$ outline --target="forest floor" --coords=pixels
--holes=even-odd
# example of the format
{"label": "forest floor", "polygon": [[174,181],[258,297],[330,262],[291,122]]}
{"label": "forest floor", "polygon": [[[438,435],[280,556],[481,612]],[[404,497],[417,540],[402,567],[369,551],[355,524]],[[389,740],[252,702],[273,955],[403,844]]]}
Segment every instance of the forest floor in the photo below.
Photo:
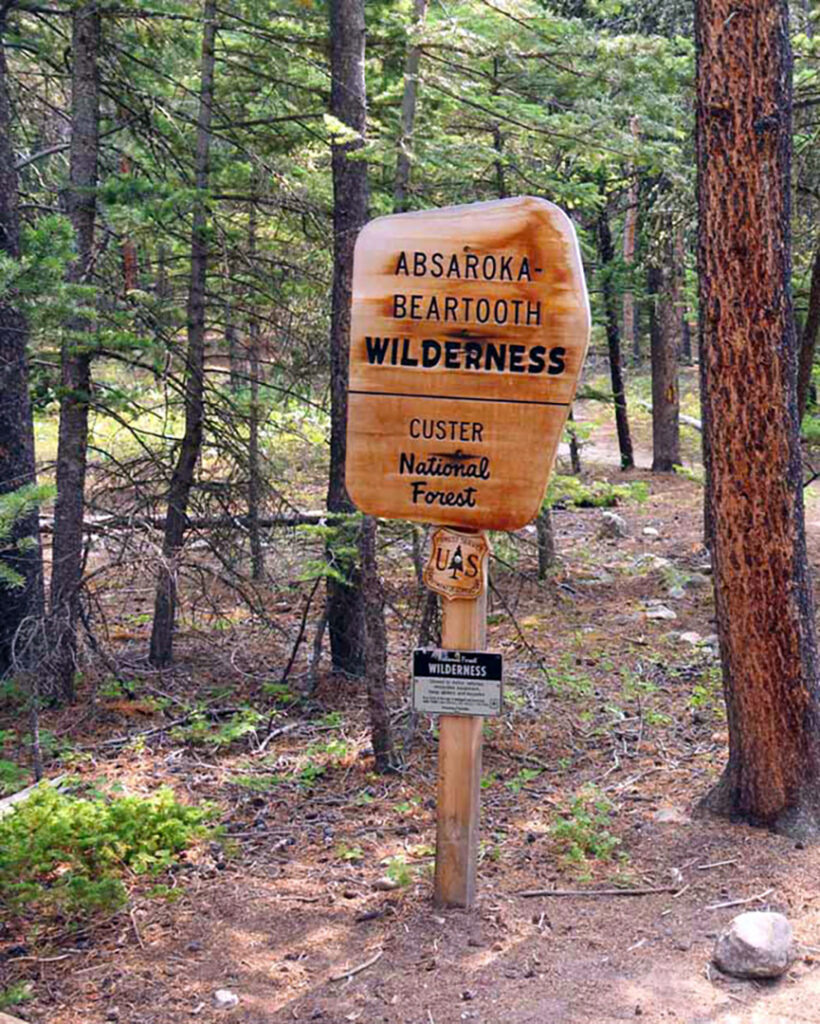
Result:
{"label": "forest floor", "polygon": [[[362,686],[321,672],[312,700],[299,700],[297,683],[276,684],[288,649],[263,649],[251,625],[208,635],[182,630],[175,669],[151,681],[141,696],[162,692],[170,703],[162,714],[152,700],[131,700],[98,682],[76,708],[47,712],[42,726],[62,743],[48,774],[65,766],[98,786],[145,794],[166,782],[187,802],[216,801],[227,841],[194,849],[172,874],[166,898],[149,897],[150,884],[133,879],[129,910],[68,939],[44,929],[35,952],[21,950],[21,936],[0,927],[1,986],[31,979],[33,998],[9,1011],[39,1024],[180,1024],[184,1022],[422,1024],[608,1024],[619,1021],[743,1024],[820,1021],[820,851],[762,831],[693,816],[693,807],[718,776],[726,754],[726,736],[715,647],[712,590],[701,539],[701,489],[696,480],[648,473],[647,424],[637,420],[638,470],[620,474],[612,429],[600,414],[581,408],[592,429],[584,453],[585,473],[598,480],[647,482],[646,502],[624,501],[616,510],[629,526],[625,539],[600,539],[600,509],[554,511],[559,566],[550,581],[537,582],[533,533],[496,538],[488,646],[504,653],[507,708],[485,726],[478,906],[474,912],[433,910],[431,901],[436,755],[433,721],[421,719],[401,773],[377,777],[368,749],[367,710]],[[733,981],[709,964],[715,936],[740,909],[773,908],[787,913],[805,950],[786,977],[773,983]],[[420,604],[408,544],[392,540],[381,551],[389,598],[391,704],[398,731],[406,729],[411,621]],[[230,734],[205,718],[168,723],[194,692],[215,706],[261,707],[267,716],[250,731]],[[147,642],[147,617],[130,608],[109,614],[109,637],[120,632],[122,648]],[[820,566],[820,507],[809,488],[807,514],[812,565]],[[522,897],[530,889],[621,890],[618,895]],[[271,610],[296,624],[302,607],[282,595]],[[233,1010],[216,1009],[212,994],[229,988],[240,1000]],[[690,431],[685,444],[694,461],[698,438]],[[662,889],[655,894],[627,895],[629,889]]]}

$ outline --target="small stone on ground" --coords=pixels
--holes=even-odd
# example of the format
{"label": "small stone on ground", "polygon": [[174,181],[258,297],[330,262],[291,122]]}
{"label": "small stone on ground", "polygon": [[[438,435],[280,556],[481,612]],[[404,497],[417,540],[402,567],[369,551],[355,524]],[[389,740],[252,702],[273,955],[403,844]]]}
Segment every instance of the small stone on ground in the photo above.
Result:
{"label": "small stone on ground", "polygon": [[787,971],[795,956],[792,928],[787,918],[779,913],[763,911],[753,911],[743,913],[734,918],[727,929],[722,932],[716,942],[713,958],[720,971],[742,978],[777,978]]}
{"label": "small stone on ground", "polygon": [[216,1007],[220,1009],[231,1009],[237,1006],[239,1002],[239,997],[231,991],[226,989],[218,989],[213,994],[213,1002]]}
{"label": "small stone on ground", "polygon": [[598,535],[599,539],[621,539],[627,537],[627,525],[625,520],[617,514],[610,511],[604,511],[601,515],[601,520]]}

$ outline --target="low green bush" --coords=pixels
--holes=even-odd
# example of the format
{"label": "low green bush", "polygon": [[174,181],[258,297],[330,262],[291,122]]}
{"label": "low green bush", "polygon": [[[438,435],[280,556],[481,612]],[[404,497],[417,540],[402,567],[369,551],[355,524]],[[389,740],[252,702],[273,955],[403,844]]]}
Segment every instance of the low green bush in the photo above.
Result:
{"label": "low green bush", "polygon": [[646,501],[649,495],[649,487],[644,481],[634,481],[622,484],[613,484],[607,481],[595,480],[585,483],[577,477],[557,474],[551,480],[544,503],[547,508],[568,508],[611,507],[627,501],[634,501],[640,504]]}
{"label": "low green bush", "polygon": [[0,905],[21,916],[59,914],[71,921],[85,920],[100,912],[110,912],[123,905],[128,895],[122,878],[127,874],[156,874],[170,867],[185,848],[208,831],[206,823],[213,813],[210,807],[188,807],[177,802],[171,790],[163,787],[150,797],[80,798],[43,786],[0,821]]}

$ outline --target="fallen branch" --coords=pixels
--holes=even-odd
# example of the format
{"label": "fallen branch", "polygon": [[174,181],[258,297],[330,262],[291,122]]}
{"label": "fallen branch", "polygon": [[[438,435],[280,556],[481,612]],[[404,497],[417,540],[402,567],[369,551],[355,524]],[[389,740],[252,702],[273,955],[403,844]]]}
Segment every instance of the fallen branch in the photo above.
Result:
{"label": "fallen branch", "polygon": [[[702,422],[694,417],[679,413],[679,418],[680,422],[693,428],[702,433]],[[651,413],[652,411],[652,407],[651,403],[641,400],[639,400],[637,404]]]}
{"label": "fallen branch", "polygon": [[709,910],[713,910],[726,908],[743,905],[764,899],[767,896],[774,892],[774,888],[769,888],[763,892],[754,896],[743,899],[732,900],[715,904],[707,905],[704,909]]}
{"label": "fallen branch", "polygon": [[363,963],[340,974],[331,976],[331,981],[339,981],[347,979],[365,970],[376,963],[383,955],[383,949],[379,949],[373,957]]}
{"label": "fallen branch", "polygon": [[255,752],[256,755],[263,754],[270,741],[277,737],[292,731],[302,724],[300,720],[271,731],[267,735],[262,741]]}
{"label": "fallen branch", "polygon": [[549,889],[527,890],[516,892],[512,894],[521,897],[602,897],[637,896],[666,893],[677,893],[679,889],[678,885],[653,888],[612,889],[600,890],[565,890]]}
{"label": "fallen branch", "polygon": [[103,741],[99,746],[104,747],[123,745],[137,738],[144,738],[166,732],[173,728],[187,724],[193,718],[199,715],[216,718],[241,712],[242,708],[234,707],[218,709],[206,707],[202,709],[196,709],[181,717],[167,722],[160,726],[138,731],[118,737]]}

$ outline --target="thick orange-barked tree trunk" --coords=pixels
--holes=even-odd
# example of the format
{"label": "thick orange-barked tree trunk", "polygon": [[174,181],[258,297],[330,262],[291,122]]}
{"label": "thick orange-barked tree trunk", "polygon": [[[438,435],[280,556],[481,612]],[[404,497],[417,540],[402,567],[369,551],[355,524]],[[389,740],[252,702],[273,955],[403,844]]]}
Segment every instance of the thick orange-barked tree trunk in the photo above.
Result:
{"label": "thick orange-barked tree trunk", "polygon": [[701,358],[708,501],[711,505],[715,593],[730,741],[729,761],[717,787],[703,800],[706,809],[791,834],[811,837],[820,822],[820,710],[814,616],[806,554],[796,394],[796,338],[790,291],[791,62],[787,0],[696,0]]}

